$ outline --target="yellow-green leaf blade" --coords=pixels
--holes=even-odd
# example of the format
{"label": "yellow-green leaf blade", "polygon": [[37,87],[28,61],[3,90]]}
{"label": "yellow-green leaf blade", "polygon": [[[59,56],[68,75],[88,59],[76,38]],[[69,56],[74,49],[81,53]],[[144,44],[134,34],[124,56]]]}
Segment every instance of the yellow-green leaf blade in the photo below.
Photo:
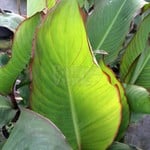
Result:
{"label": "yellow-green leaf blade", "polygon": [[129,107],[127,102],[127,98],[126,97],[125,92],[121,84],[116,78],[112,70],[109,70],[111,69],[107,67],[103,62],[104,61],[100,61],[100,63],[99,64],[102,69],[104,73],[106,73],[108,77],[111,84],[115,87],[117,87],[118,91],[119,94],[121,98],[122,108],[122,120],[118,134],[117,139],[118,140],[122,138],[129,123],[129,115],[130,115],[129,111]]}
{"label": "yellow-green leaf blade", "polygon": [[12,89],[13,84],[14,84],[17,77],[20,73],[26,66],[28,64],[31,57],[32,42],[33,40],[35,30],[40,21],[40,14],[38,14],[34,16],[30,18],[29,18],[22,23],[15,34],[14,40],[12,48],[12,56],[8,63],[0,68],[0,93],[3,94],[9,94]]}
{"label": "yellow-green leaf blade", "polygon": [[31,103],[32,109],[51,119],[61,130],[69,142],[72,146],[74,150],[80,149],[93,150],[104,150],[111,144],[117,133],[121,118],[121,107],[119,94],[117,89],[110,84],[106,76],[95,62],[90,50],[88,44],[83,22],[78,9],[78,6],[75,0],[63,0],[55,6],[56,8],[48,14],[43,23],[38,30],[35,42],[36,47],[34,52],[35,54],[32,66],[32,78],[33,82],[32,86]]}

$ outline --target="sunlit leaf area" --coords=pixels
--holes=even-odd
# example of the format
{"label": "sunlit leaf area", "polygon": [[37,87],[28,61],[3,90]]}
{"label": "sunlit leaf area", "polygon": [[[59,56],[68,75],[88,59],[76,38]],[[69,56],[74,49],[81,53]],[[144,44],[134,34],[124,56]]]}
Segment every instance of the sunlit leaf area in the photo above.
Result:
{"label": "sunlit leaf area", "polygon": [[1,0],[0,3],[0,150],[150,150],[150,56],[150,1],[146,0],[42,0]]}

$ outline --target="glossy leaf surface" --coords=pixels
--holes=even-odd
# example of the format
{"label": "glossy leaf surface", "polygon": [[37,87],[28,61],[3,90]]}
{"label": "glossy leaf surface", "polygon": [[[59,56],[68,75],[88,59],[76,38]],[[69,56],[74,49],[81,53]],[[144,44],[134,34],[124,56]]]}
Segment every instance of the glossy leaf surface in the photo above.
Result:
{"label": "glossy leaf surface", "polygon": [[128,32],[131,20],[132,20],[135,12],[139,9],[142,4],[143,0],[139,0],[137,4],[137,0],[97,0],[95,1],[95,5],[94,12],[88,17],[87,24],[87,29],[90,41],[93,48],[93,50],[102,50],[100,49],[107,51],[109,55],[105,57],[105,62],[109,63],[113,62],[116,58],[118,54],[120,48],[125,38],[125,36]]}
{"label": "glossy leaf surface", "polygon": [[34,112],[24,109],[22,109],[21,114],[18,121],[17,122],[14,126],[14,128],[11,133],[10,136],[7,141],[4,145],[2,149],[3,150],[26,150],[24,149],[31,150],[38,150],[36,149],[43,150],[71,150],[70,146],[66,143],[66,140],[62,133],[58,130],[54,124],[47,119]]}
{"label": "glossy leaf surface", "polygon": [[121,120],[121,110],[120,97],[117,88],[110,84],[107,77],[96,63],[89,47],[84,26],[78,7],[76,0],[61,0],[59,4],[56,5],[56,8],[47,15],[42,25],[39,27],[35,41],[34,59],[32,66],[32,81],[31,108],[41,114],[47,117],[54,122],[63,133],[73,148],[75,150],[105,150],[111,143],[115,137]]}

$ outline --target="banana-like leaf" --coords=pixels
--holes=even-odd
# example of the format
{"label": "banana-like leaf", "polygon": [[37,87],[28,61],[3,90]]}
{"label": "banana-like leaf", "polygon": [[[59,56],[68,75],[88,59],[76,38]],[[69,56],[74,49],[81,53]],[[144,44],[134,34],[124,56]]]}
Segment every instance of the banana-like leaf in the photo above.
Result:
{"label": "banana-like leaf", "polygon": [[117,88],[110,84],[107,77],[96,63],[88,44],[84,26],[78,7],[76,0],[61,0],[52,11],[51,10],[44,20],[43,24],[39,27],[35,41],[34,59],[32,65],[32,81],[31,106],[32,109],[45,116],[54,122],[67,138],[74,150],[104,150],[111,144],[117,133],[121,119],[121,108],[119,92]]}
{"label": "banana-like leaf", "polygon": [[150,32],[149,23],[150,25],[150,15],[148,15],[143,21],[139,29],[133,39],[125,50],[124,56],[123,56],[121,65],[120,69],[121,73],[121,80],[127,83],[139,85],[143,86],[146,88],[150,88],[150,82],[148,82],[150,79],[150,48],[148,36]]}
{"label": "banana-like leaf", "polygon": [[121,84],[116,78],[112,70],[106,66],[102,60],[101,60],[99,64],[105,74],[107,75],[110,82],[110,83],[118,88],[121,99],[122,107],[122,120],[119,131],[117,136],[117,140],[119,140],[123,137],[124,133],[127,128],[127,127],[129,124],[129,108],[125,94],[124,90]]}
{"label": "banana-like leaf", "polygon": [[114,61],[117,57],[120,48],[127,33],[129,29],[130,23],[133,18],[135,12],[142,6],[143,2],[143,0],[139,0],[137,3],[137,0],[97,0],[95,1],[95,5],[94,12],[88,17],[87,24],[87,29],[90,41],[92,46],[94,50],[99,50],[101,49],[107,51],[109,55],[105,57],[105,59],[106,63],[110,63]]}
{"label": "banana-like leaf", "polygon": [[20,26],[15,35],[13,44],[12,49],[12,57],[8,63],[4,66],[0,67],[0,93],[3,94],[8,94],[12,89],[12,87],[16,79],[19,74],[26,66],[28,64],[31,57],[32,42],[33,40],[35,30],[40,21],[40,14],[38,14],[24,21]]}
{"label": "banana-like leaf", "polygon": [[45,118],[34,112],[30,111],[26,109],[22,109],[21,114],[18,121],[17,122],[14,126],[14,128],[11,133],[10,136],[4,145],[2,149],[3,150],[26,150],[24,149],[33,150],[71,150],[70,146],[68,145],[64,136],[63,135],[56,127],[51,121],[46,118]]}
{"label": "banana-like leaf", "polygon": [[12,105],[9,99],[3,96],[0,96],[0,127],[1,127],[13,119],[13,117],[15,117],[16,110],[14,110]]}
{"label": "banana-like leaf", "polygon": [[144,88],[139,86],[133,85],[126,85],[125,88],[128,101],[129,104],[132,111],[138,113],[146,113],[144,114],[149,113],[150,115],[150,93]]}
{"label": "banana-like leaf", "polygon": [[51,8],[55,5],[56,1],[57,0],[27,0],[27,15],[28,17],[32,16],[38,12],[44,11],[44,8],[46,12],[46,9],[50,9]]}

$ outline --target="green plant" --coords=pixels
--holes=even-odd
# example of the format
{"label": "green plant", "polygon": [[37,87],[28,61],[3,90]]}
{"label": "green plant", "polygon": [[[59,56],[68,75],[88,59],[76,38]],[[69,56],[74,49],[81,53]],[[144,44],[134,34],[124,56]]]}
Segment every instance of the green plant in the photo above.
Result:
{"label": "green plant", "polygon": [[[135,12],[142,7],[142,0],[138,4],[135,0],[127,1],[119,0],[91,1],[85,0],[79,1],[80,7],[76,0],[62,0],[58,1],[52,0],[41,0],[37,2],[30,0],[27,6],[27,17],[19,26],[14,35],[12,47],[12,56],[9,61],[1,61],[3,66],[0,69],[0,95],[0,111],[0,115],[2,119],[0,120],[1,134],[5,137],[1,137],[0,147],[4,150],[15,149],[63,149],[104,150],[108,148],[114,140],[121,140],[129,123],[129,107],[127,101],[128,100],[131,106],[131,111],[150,113],[150,105],[149,92],[143,87],[144,91],[141,91],[136,85],[131,85],[123,76],[124,70],[122,66],[128,62],[123,60],[121,64],[121,71],[118,75],[122,83],[126,83],[125,87],[127,96],[126,98],[124,90],[121,84],[112,71],[106,65],[113,67],[119,63],[120,57],[117,57],[120,51],[120,48],[128,31]],[[149,43],[147,44],[147,37],[145,34],[145,50],[140,48],[141,57],[138,63],[137,58],[132,67],[136,69],[136,63],[144,68],[149,59],[147,51],[149,47]],[[123,59],[127,59],[129,54],[126,54],[129,50],[130,45],[136,45],[134,42],[140,43],[136,39],[131,37],[130,42],[127,46],[127,50],[123,47],[124,54]],[[94,11],[91,15],[87,17],[87,22],[82,22],[83,10],[89,13],[92,7],[94,3]],[[101,53],[100,49],[107,51],[110,55],[100,57],[97,52]],[[142,100],[138,99],[136,88],[138,88],[138,94],[142,94]],[[1,55],[0,60],[5,60],[6,53]],[[137,108],[142,102],[143,109]],[[143,13],[149,15],[147,8]],[[116,144],[109,149],[116,149]],[[133,51],[133,57],[137,57]],[[86,32],[87,31],[89,38],[89,42]],[[135,76],[134,73],[128,76]],[[141,70],[137,75],[144,71]],[[150,33],[145,31],[144,34]],[[94,54],[91,49],[95,50]],[[90,49],[90,42],[92,47]],[[97,57],[94,56],[95,52]],[[18,100],[19,97],[22,101]]]}

